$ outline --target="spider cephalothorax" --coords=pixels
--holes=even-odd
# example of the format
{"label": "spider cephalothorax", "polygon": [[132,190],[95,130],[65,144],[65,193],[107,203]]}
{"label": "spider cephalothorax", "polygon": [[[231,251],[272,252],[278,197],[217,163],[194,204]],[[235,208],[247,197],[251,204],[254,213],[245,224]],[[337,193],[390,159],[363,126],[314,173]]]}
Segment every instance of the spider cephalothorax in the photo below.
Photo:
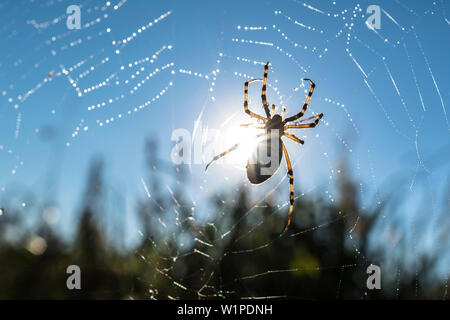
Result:
{"label": "spider cephalothorax", "polygon": [[[290,197],[289,216],[288,221],[283,231],[283,234],[287,231],[292,221],[294,198],[293,173],[291,164],[287,150],[281,139],[282,135],[302,145],[305,142],[291,133],[285,131],[289,129],[314,128],[319,122],[323,115],[322,113],[308,118],[291,125],[286,125],[286,123],[294,121],[302,117],[306,111],[315,87],[315,83],[309,79],[302,79],[309,81],[311,85],[308,95],[300,112],[290,117],[285,118],[286,112],[284,108],[281,116],[275,113],[275,105],[272,105],[272,112],[270,111],[266,96],[267,80],[269,65],[269,61],[265,66],[263,79],[253,79],[245,82],[244,89],[244,111],[252,117],[263,122],[264,126],[260,124],[256,123],[243,124],[244,127],[251,127],[264,130],[265,132],[256,136],[262,139],[255,150],[249,158],[247,164],[247,176],[250,182],[254,184],[259,184],[267,180],[273,175],[280,165],[283,153],[284,153],[287,165],[290,188]],[[248,84],[255,81],[263,81],[261,98],[266,117],[257,114],[249,110],[248,105]],[[237,148],[240,144],[235,144],[232,148],[214,157],[207,165],[205,171],[209,167],[212,162],[217,160]],[[300,124],[300,122],[315,119],[313,123]]]}
{"label": "spider cephalothorax", "polygon": [[278,130],[279,132],[279,136],[281,137],[284,132],[284,127],[283,120],[281,116],[277,114],[273,115],[265,124],[265,129],[266,131],[271,130]]}

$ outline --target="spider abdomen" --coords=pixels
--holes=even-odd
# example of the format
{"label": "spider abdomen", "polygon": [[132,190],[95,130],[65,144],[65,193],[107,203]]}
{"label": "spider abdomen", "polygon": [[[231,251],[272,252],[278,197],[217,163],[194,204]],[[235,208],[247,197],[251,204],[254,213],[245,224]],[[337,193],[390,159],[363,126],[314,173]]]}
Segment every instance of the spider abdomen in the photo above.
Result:
{"label": "spider abdomen", "polygon": [[260,141],[255,149],[251,154],[247,162],[247,177],[252,184],[258,184],[262,183],[271,177],[276,172],[280,165],[283,154],[282,143],[280,137],[270,136]]}

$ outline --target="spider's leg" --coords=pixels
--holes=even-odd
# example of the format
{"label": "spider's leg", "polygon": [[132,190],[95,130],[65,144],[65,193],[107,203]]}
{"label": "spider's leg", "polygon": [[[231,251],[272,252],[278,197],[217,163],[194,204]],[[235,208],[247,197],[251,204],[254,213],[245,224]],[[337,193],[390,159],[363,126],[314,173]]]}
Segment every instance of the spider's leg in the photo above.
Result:
{"label": "spider's leg", "polygon": [[245,81],[244,94],[244,111],[252,117],[258,119],[262,120],[264,123],[267,122],[268,119],[253,112],[248,109],[248,84],[255,81],[261,81],[261,79],[253,79],[246,82]]}
{"label": "spider's leg", "polygon": [[293,174],[292,167],[288,153],[286,148],[283,142],[281,142],[282,144],[283,150],[285,157],[287,165],[289,179],[290,191],[289,201],[290,201],[288,217],[288,220],[286,225],[283,231],[280,236],[283,236],[287,231],[292,221],[293,216],[294,198],[294,193]]}
{"label": "spider's leg", "polygon": [[283,135],[292,140],[298,143],[303,144],[304,144],[304,141],[292,134],[285,132],[284,131]]}
{"label": "spider's leg", "polygon": [[[239,143],[234,145],[229,149],[216,156],[206,165],[205,170],[206,172],[208,168],[214,161],[216,161],[229,153],[235,150],[239,147],[240,144]],[[256,138],[258,138],[262,136],[266,135],[266,133],[262,133],[257,135],[256,134]]]}
{"label": "spider's leg", "polygon": [[269,62],[267,62],[264,69],[264,77],[263,81],[262,92],[261,96],[262,102],[267,118],[270,119],[271,117],[271,115],[269,109],[269,105],[267,101],[266,93],[267,85],[267,79],[269,66]]}
{"label": "spider's leg", "polygon": [[237,149],[239,145],[240,144],[235,144],[229,149],[223,152],[216,156],[206,165],[205,170],[206,172],[208,168],[212,163],[213,162],[221,158],[231,152]]}
{"label": "spider's leg", "polygon": [[311,80],[306,78],[302,80],[307,80],[309,81],[311,85],[308,95],[306,99],[303,107],[301,111],[295,115],[285,119],[284,123],[297,120],[298,119],[303,116],[306,111],[312,95],[315,87],[315,83]]}
{"label": "spider's leg", "polygon": [[323,115],[318,114],[320,115],[316,115],[303,119],[296,122],[293,124],[298,124],[304,122],[314,119],[320,118],[324,115],[322,114]]}
{"label": "spider's leg", "polygon": [[247,124],[243,124],[239,125],[242,127],[249,128],[249,127],[259,129],[265,129],[265,127],[263,126],[258,125],[260,124],[254,123],[248,123]]}
{"label": "spider's leg", "polygon": [[276,109],[276,108],[275,104],[272,104],[272,106],[271,114],[270,114],[272,118],[275,113]]}
{"label": "spider's leg", "polygon": [[284,130],[290,129],[301,128],[313,128],[318,124],[320,120],[323,116],[323,113],[313,117],[317,119],[312,123],[302,124],[290,125],[286,125],[284,128]]}

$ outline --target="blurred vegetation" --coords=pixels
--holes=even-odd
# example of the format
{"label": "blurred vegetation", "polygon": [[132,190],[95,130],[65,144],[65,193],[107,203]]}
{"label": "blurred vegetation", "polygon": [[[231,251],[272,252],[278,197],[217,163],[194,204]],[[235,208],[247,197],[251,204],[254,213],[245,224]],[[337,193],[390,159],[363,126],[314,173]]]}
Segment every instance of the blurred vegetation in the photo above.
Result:
{"label": "blurred vegetation", "polygon": [[[279,233],[285,222],[286,207],[278,208],[269,196],[257,206],[249,200],[246,185],[210,199],[210,216],[200,221],[195,218],[191,203],[183,198],[183,188],[187,185],[185,168],[169,166],[158,159],[156,142],[150,140],[146,147],[146,161],[149,169],[147,180],[151,196],[140,200],[135,210],[140,225],[141,241],[133,248],[127,248],[116,239],[124,235],[113,228],[112,234],[105,231],[111,205],[106,197],[102,161],[93,161],[88,177],[85,195],[80,206],[75,235],[71,242],[57,236],[48,218],[33,223],[33,227],[27,226],[21,210],[2,198],[0,221],[0,299],[208,299],[262,297],[279,297],[310,299],[424,299],[448,299],[445,282],[432,273],[440,252],[417,258],[421,261],[411,271],[404,262],[404,256],[399,256],[394,268],[386,270],[383,265],[390,247],[371,249],[369,238],[377,232],[384,207],[363,210],[358,197],[357,183],[352,179],[343,160],[337,188],[340,197],[333,204],[311,195],[297,198],[294,213],[295,221],[287,236],[279,238]],[[382,290],[366,290],[366,268],[370,263],[382,266]],[[66,289],[66,267],[74,264],[81,267],[82,290],[70,290]],[[168,193],[161,182],[169,176],[176,181],[177,188]],[[411,244],[399,242],[392,246],[401,247],[405,256]]]}

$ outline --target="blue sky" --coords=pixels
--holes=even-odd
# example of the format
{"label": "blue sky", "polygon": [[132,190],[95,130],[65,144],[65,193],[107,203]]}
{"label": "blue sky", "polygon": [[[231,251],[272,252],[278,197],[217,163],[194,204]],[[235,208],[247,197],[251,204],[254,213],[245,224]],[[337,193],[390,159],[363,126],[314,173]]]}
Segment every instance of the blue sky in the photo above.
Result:
{"label": "blue sky", "polygon": [[[339,174],[338,163],[344,157],[348,159],[352,174],[361,182],[360,199],[367,208],[375,206],[396,190],[404,199],[404,205],[386,214],[386,229],[400,221],[403,229],[425,234],[428,240],[420,242],[424,249],[438,245],[436,236],[442,229],[437,222],[449,200],[450,130],[448,108],[450,97],[449,61],[450,3],[442,0],[408,2],[403,0],[371,2],[365,1],[215,1],[34,1],[3,1],[0,5],[1,28],[0,81],[0,199],[26,204],[25,210],[33,201],[50,202],[61,209],[60,230],[69,231],[84,187],[89,164],[95,155],[105,158],[107,185],[121,198],[128,213],[135,209],[137,199],[146,197],[141,178],[147,179],[144,157],[144,145],[147,138],[153,136],[160,142],[160,158],[170,162],[172,130],[183,128],[193,133],[194,127],[231,133],[235,138],[237,124],[251,121],[243,112],[243,84],[246,79],[262,77],[264,62],[271,61],[268,96],[270,103],[286,107],[289,115],[299,111],[308,88],[302,85],[301,77],[313,78],[317,85],[306,116],[323,112],[324,118],[317,128],[296,133],[307,142],[302,146],[286,142],[294,165],[296,193],[313,193],[332,201],[336,200],[334,184]],[[217,190],[245,181],[245,158],[236,154],[232,163],[214,165],[205,175],[203,163],[190,166],[190,189],[184,191],[203,210],[208,210],[203,201]],[[283,169],[279,170],[271,182],[254,188],[255,203],[273,189],[280,204],[287,202],[288,186]],[[72,4],[81,5],[81,30],[69,30],[66,26],[65,9]],[[373,3],[381,7],[381,29],[373,31],[365,25],[367,7]],[[261,113],[259,85],[250,87],[251,110]],[[139,226],[128,220],[128,236],[133,239]],[[28,191],[32,191],[37,197],[31,200]]]}

